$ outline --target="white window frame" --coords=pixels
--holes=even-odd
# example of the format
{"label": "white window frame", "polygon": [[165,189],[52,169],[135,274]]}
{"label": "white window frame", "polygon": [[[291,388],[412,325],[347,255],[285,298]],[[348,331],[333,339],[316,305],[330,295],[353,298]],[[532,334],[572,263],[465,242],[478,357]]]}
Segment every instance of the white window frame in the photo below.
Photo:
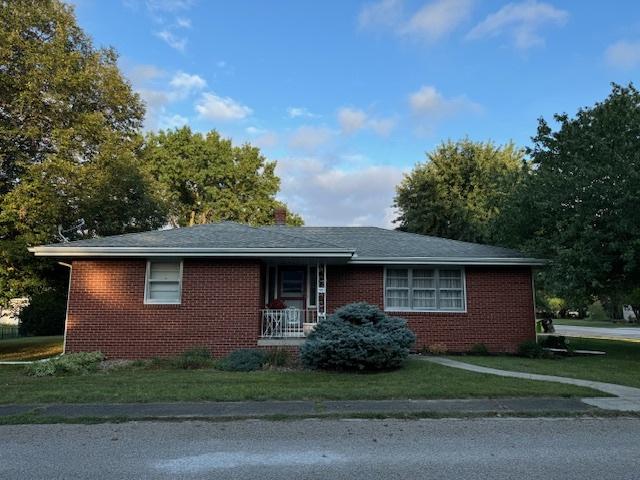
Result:
{"label": "white window frame", "polygon": [[[445,265],[441,266],[431,265],[389,265],[384,267],[383,284],[384,310],[391,312],[434,312],[457,313],[467,313],[466,272],[464,266],[451,266]],[[436,308],[413,308],[413,270],[433,269],[435,273]],[[457,270],[461,272],[463,305],[462,309],[450,308],[440,308],[440,285],[439,287],[440,270]],[[409,307],[387,307],[387,269],[396,270],[408,270],[408,283],[409,297],[408,299]]]}
{"label": "white window frame", "polygon": [[[144,304],[157,304],[176,305],[181,304],[182,294],[183,263],[183,259],[177,260],[156,260],[148,259],[146,264],[144,298]],[[178,289],[178,297],[177,301],[159,300],[154,300],[149,298],[150,270],[152,263],[179,263]]]}

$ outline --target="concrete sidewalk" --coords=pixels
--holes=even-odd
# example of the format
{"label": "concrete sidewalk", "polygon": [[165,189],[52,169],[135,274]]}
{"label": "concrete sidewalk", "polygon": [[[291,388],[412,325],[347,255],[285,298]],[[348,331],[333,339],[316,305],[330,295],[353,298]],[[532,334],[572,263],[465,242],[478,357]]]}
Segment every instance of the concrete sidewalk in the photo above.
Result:
{"label": "concrete sidewalk", "polygon": [[417,357],[423,360],[442,365],[478,373],[490,374],[505,377],[518,378],[530,380],[562,383],[595,389],[617,397],[603,397],[583,398],[582,401],[599,408],[611,410],[640,412],[640,388],[602,382],[564,377],[503,370],[471,364],[441,357]]}
{"label": "concrete sidewalk", "polygon": [[521,413],[530,413],[561,412],[570,413],[596,411],[593,407],[582,402],[577,398],[505,398],[499,399],[404,400],[350,401],[269,401],[168,403],[77,404],[15,405],[0,405],[0,417],[33,413],[43,416],[57,416],[69,418],[93,417],[162,418],[259,418],[263,417],[368,414],[432,414]]}

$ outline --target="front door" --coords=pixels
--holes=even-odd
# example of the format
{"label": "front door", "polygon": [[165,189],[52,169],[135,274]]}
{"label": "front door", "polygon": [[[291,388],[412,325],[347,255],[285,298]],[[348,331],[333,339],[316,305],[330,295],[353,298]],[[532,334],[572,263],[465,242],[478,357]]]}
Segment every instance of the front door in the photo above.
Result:
{"label": "front door", "polygon": [[306,268],[302,267],[281,267],[279,270],[279,297],[288,307],[297,308],[303,310],[305,307],[305,300]]}

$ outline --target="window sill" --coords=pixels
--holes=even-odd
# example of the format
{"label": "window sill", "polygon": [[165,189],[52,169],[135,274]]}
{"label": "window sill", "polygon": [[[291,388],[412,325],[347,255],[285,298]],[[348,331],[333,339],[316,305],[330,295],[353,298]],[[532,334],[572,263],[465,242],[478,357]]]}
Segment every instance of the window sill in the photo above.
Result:
{"label": "window sill", "polygon": [[150,303],[144,302],[144,304],[143,304],[145,308],[171,308],[173,309],[181,307],[181,303]]}

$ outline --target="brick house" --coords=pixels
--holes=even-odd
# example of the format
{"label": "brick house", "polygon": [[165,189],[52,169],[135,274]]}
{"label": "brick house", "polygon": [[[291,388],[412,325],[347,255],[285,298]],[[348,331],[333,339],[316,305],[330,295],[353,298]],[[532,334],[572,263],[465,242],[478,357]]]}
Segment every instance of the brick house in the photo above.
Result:
{"label": "brick house", "polygon": [[29,250],[36,255],[54,257],[71,268],[65,336],[65,352],[101,350],[109,358],[138,358],[175,355],[195,346],[206,346],[217,357],[239,348],[301,345],[313,325],[342,305],[361,300],[378,306],[393,315],[403,317],[417,336],[417,349],[433,344],[445,344],[450,351],[464,351],[481,342],[492,351],[513,351],[521,341],[535,337],[532,268],[543,263],[508,249],[370,227],[289,227],[281,224],[259,227],[226,222],[183,228],[122,235],[34,247]]}

